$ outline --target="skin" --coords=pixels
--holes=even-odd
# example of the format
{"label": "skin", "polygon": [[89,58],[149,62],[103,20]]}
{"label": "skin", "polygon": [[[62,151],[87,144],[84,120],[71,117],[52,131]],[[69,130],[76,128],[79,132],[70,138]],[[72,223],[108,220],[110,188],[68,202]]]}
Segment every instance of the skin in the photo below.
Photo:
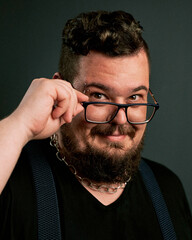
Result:
{"label": "skin", "polygon": [[[146,55],[144,51],[140,51],[137,55],[112,58],[96,52],[92,52],[87,56],[81,58],[79,75],[74,82],[74,87],[82,92],[83,88],[86,91],[96,92],[95,96],[90,97],[92,101],[109,101],[117,103],[140,103],[146,100],[149,87],[149,67]],[[91,129],[97,124],[88,123],[84,120],[84,116],[82,112],[76,116],[70,124],[70,131],[74,134],[78,141],[79,146],[82,151],[85,147],[87,142],[95,148],[108,150],[111,155],[117,153],[116,149],[109,147],[110,143],[121,143],[123,148],[119,154],[123,154],[124,151],[131,149],[138,145],[142,138],[145,131],[146,126],[145,124],[132,126],[135,128],[134,137],[120,134],[117,128],[111,135],[105,136],[98,135],[93,137],[90,133]],[[127,121],[124,109],[120,109],[116,117],[112,122],[117,125],[124,125],[129,129],[130,125]]]}

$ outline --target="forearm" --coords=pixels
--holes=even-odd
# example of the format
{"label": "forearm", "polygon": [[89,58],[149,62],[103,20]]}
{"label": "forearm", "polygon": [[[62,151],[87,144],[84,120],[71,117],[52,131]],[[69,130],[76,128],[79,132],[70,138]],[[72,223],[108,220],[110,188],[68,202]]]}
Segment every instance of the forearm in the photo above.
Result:
{"label": "forearm", "polygon": [[28,140],[24,128],[20,122],[16,120],[13,114],[8,117],[0,121],[0,193],[1,193],[7,182],[16,164],[22,149],[27,142]]}

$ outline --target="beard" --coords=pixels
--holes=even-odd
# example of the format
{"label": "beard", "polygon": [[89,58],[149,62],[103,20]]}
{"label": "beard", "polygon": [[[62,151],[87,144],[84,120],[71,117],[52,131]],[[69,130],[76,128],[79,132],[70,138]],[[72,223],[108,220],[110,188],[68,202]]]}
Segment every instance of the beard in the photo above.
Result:
{"label": "beard", "polygon": [[[85,138],[84,141],[85,146],[81,151],[79,148],[79,143],[71,129],[70,124],[66,124],[61,127],[61,133],[63,148],[63,152],[65,156],[67,163],[73,165],[77,172],[77,175],[90,180],[97,183],[106,183],[110,184],[117,183],[122,183],[127,181],[134,176],[138,169],[139,163],[140,163],[141,153],[143,146],[144,136],[138,145],[130,149],[124,149],[125,146],[121,142],[116,142],[108,143],[106,147],[100,148],[92,146]],[[105,136],[112,135],[114,131],[118,129],[119,133],[124,135],[128,135],[132,140],[135,135],[135,128],[130,125],[128,126],[112,124],[103,125],[97,125],[91,129],[89,138],[90,136],[93,140],[97,136]]]}

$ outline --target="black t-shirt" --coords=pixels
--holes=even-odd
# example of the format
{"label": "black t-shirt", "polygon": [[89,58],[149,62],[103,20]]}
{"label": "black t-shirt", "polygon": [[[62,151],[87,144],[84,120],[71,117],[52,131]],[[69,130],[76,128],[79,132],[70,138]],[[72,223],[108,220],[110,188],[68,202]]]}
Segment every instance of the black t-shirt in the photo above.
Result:
{"label": "black t-shirt", "polygon": [[[37,141],[33,144],[40,144],[43,151],[52,168],[57,190],[63,239],[70,240],[111,240],[115,239],[128,240],[163,240],[162,236],[157,218],[150,198],[146,190],[139,172],[132,181],[128,183],[120,198],[108,206],[104,206],[85,189],[77,180],[64,163],[59,161],[55,156],[56,150],[49,145],[49,143],[46,139],[41,141]],[[22,240],[20,239],[33,240],[37,239],[37,213],[36,208],[35,193],[30,165],[28,159],[25,147],[22,153],[13,173],[0,197],[0,240]],[[192,240],[192,221],[189,208],[182,185],[176,175],[162,165],[147,160],[155,175],[160,187],[168,208],[177,236],[178,240]]]}

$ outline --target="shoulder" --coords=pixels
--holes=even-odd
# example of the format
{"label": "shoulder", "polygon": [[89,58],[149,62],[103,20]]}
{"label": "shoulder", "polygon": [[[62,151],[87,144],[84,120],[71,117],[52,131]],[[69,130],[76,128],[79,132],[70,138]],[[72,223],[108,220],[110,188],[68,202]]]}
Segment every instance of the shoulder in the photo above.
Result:
{"label": "shoulder", "polygon": [[172,171],[163,165],[159,163],[151,161],[151,160],[144,159],[147,164],[149,165],[153,172],[158,183],[163,196],[169,208],[175,211],[179,209],[185,213],[189,211],[190,212],[188,203],[184,189],[182,184],[180,180],[176,174]]}
{"label": "shoulder", "polygon": [[171,170],[165,166],[159,163],[143,158],[143,159],[148,165],[152,170],[159,185],[163,193],[169,193],[170,191],[173,193],[177,194],[179,193],[183,195],[184,193],[183,185],[182,184],[178,176]]}
{"label": "shoulder", "polygon": [[182,183],[181,182],[177,175],[172,171],[163,165],[159,163],[150,160],[144,159],[147,164],[149,165],[153,172],[161,190],[163,196],[166,203],[175,228],[176,230],[177,228],[178,239],[191,239],[190,237],[192,233],[192,219],[189,206]]}
{"label": "shoulder", "polygon": [[176,181],[179,184],[181,184],[181,182],[178,176],[171,170],[162,164],[161,164],[157,162],[155,162],[145,158],[143,158],[143,159],[148,165],[152,170],[155,175],[156,179],[162,182],[167,181],[165,182],[169,181],[174,182]]}

